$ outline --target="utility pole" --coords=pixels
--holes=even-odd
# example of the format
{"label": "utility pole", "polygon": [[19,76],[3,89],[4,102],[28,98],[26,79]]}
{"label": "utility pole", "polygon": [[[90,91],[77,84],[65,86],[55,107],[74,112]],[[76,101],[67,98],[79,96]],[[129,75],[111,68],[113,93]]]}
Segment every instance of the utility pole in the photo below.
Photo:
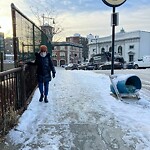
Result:
{"label": "utility pole", "polygon": [[45,19],[44,15],[45,14],[42,15],[43,21],[43,27],[44,25],[44,17]]}

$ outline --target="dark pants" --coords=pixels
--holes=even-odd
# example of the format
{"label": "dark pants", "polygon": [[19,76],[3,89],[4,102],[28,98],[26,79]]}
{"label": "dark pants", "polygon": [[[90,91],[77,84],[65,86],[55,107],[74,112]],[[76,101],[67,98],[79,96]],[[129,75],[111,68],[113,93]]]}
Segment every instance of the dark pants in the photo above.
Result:
{"label": "dark pants", "polygon": [[48,82],[44,82],[43,84],[43,82],[39,82],[38,85],[41,95],[45,94],[43,95],[47,96],[48,94],[49,80]]}

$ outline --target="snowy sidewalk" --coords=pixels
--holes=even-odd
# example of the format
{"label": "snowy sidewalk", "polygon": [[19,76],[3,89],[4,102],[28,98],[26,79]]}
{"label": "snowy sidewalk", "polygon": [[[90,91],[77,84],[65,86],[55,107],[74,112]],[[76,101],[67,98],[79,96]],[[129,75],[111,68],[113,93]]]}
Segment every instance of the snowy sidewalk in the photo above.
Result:
{"label": "snowy sidewalk", "polygon": [[110,95],[110,81],[108,76],[95,73],[91,71],[76,70],[72,71],[68,70],[67,71],[62,68],[56,68],[57,73],[55,78],[50,82],[49,95],[48,94],[49,102],[47,105],[43,101],[41,104],[38,100],[40,96],[38,89],[36,90],[31,103],[20,119],[18,124],[7,136],[7,142],[3,150],[9,149],[13,150],[108,150],[146,150],[150,150],[150,121],[149,117],[150,111],[150,98],[148,97],[145,99],[142,98],[138,103],[126,104],[117,100]]}

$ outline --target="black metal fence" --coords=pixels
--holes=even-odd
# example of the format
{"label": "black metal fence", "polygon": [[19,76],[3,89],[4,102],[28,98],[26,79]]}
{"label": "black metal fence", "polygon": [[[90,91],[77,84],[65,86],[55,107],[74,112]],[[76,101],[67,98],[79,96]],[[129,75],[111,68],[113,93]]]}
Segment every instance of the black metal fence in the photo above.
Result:
{"label": "black metal fence", "polygon": [[36,79],[36,68],[35,66],[31,66],[25,65],[26,66],[16,68],[6,71],[0,73],[0,135],[4,135],[16,122],[18,114],[23,112],[26,108],[31,99],[30,97],[35,88],[37,84]]}
{"label": "black metal fence", "polygon": [[43,44],[47,46],[50,54],[52,50],[52,46],[45,33],[38,27],[29,19],[22,13],[16,8],[14,4],[11,4],[12,17],[13,31],[13,43],[15,68],[6,71],[0,72],[0,135],[4,135],[16,122],[18,114],[23,112],[24,111],[31,100],[31,97],[33,92],[37,85],[36,76],[36,67],[31,65],[25,65],[25,61],[29,61],[34,59],[34,53],[38,51],[39,47],[39,46]]}

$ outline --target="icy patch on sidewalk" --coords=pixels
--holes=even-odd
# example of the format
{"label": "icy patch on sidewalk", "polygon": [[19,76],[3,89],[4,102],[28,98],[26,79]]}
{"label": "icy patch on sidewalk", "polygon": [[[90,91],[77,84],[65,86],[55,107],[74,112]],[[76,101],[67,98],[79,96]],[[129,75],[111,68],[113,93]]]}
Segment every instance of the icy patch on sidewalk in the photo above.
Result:
{"label": "icy patch on sidewalk", "polygon": [[[113,118],[124,131],[125,134],[123,138],[125,142],[129,145],[133,144],[135,149],[139,150],[143,149],[150,148],[150,121],[149,116],[150,112],[150,108],[144,106],[150,106],[150,102],[148,101],[148,97],[144,97],[141,95],[141,100],[137,103],[127,104],[117,100],[110,95],[110,81],[108,76],[94,73],[91,71],[85,71],[79,70],[75,71],[57,70],[56,78],[50,82],[49,93],[48,97],[50,102],[47,104],[38,102],[39,97],[39,93],[38,88],[34,95],[31,103],[27,109],[19,120],[19,123],[15,130],[11,130],[9,134],[12,140],[16,144],[23,144],[22,149],[26,150],[30,147],[39,145],[38,149],[42,146],[46,149],[52,148],[54,150],[61,146],[61,142],[62,137],[66,137],[67,140],[71,139],[70,140],[69,144],[72,143],[71,146],[73,146],[74,135],[71,132],[68,126],[72,124],[100,124],[106,120],[110,120],[113,114]],[[59,128],[63,128],[64,132],[59,133],[60,129],[56,131],[57,125]],[[67,136],[63,135],[67,132]],[[63,142],[67,144],[67,141]],[[33,143],[33,145],[29,144]]]}

